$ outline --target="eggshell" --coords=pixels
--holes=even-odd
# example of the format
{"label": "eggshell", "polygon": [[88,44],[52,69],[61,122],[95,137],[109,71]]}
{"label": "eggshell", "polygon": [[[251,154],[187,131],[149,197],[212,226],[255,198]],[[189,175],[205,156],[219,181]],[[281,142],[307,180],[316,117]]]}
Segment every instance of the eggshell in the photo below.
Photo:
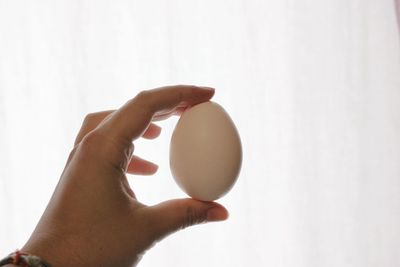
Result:
{"label": "eggshell", "polygon": [[191,197],[199,200],[210,201],[220,198],[230,190],[236,181],[240,171],[242,159],[242,150],[240,138],[237,130],[232,120],[224,109],[219,104],[209,101],[194,106],[186,110],[181,116],[173,132],[170,147],[170,166],[173,177],[182,190],[186,192]]}

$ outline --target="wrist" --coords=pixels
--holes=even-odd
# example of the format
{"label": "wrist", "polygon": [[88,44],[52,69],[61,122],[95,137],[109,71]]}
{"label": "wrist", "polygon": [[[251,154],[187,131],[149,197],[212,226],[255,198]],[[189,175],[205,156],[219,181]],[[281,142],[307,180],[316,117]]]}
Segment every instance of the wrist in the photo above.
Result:
{"label": "wrist", "polygon": [[22,252],[37,256],[43,260],[47,262],[52,266],[59,267],[63,267],[74,266],[78,267],[83,266],[78,260],[77,256],[73,252],[73,247],[67,245],[66,239],[60,239],[53,236],[43,235],[38,235],[36,234],[30,238],[30,239],[21,249]]}
{"label": "wrist", "polygon": [[14,267],[15,266],[36,267],[51,267],[49,263],[45,261],[36,255],[31,254],[23,252],[18,249],[16,250],[0,260],[0,266],[6,266],[10,267],[10,266]]}
{"label": "wrist", "polygon": [[[58,263],[60,262],[55,262],[53,257],[52,257],[48,254],[52,252],[48,251],[47,251],[43,249],[39,246],[30,246],[24,245],[26,246],[22,247],[21,252],[26,253],[32,255],[34,255],[47,262],[52,266],[58,266]],[[10,265],[14,267],[16,265]]]}

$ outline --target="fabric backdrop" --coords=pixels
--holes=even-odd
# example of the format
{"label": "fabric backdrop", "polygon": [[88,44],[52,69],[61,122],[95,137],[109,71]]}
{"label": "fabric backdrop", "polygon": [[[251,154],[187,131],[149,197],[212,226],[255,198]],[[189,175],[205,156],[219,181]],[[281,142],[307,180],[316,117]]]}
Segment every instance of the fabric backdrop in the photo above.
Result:
{"label": "fabric backdrop", "polygon": [[[400,266],[400,39],[396,21],[395,2],[391,0],[290,0],[284,1],[262,0],[186,0],[172,1],[152,0],[144,1],[122,0],[63,0],[55,1],[1,0],[0,9],[0,254],[4,256],[23,245],[34,228],[50,197],[61,173],[85,113],[118,107],[142,90],[172,84],[192,84],[214,86],[216,90],[215,100],[225,107],[235,122],[242,138],[244,153],[242,172],[236,185],[228,195],[220,200],[231,212],[229,221],[198,226],[179,232],[160,243],[145,255],[140,266],[206,266],[343,267]],[[140,200],[147,204],[184,196],[171,177],[168,162],[169,141],[177,117],[159,124],[163,127],[162,135],[155,141],[139,140],[136,145],[137,154],[161,164],[158,173],[151,177],[130,176],[130,182]]]}

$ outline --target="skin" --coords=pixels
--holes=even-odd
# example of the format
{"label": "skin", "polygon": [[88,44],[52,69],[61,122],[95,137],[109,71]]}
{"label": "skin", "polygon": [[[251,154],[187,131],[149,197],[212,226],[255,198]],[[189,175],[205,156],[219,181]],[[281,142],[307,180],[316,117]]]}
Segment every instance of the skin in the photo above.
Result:
{"label": "skin", "polygon": [[152,122],[165,119],[173,115],[179,115],[187,107],[209,100],[214,94],[213,88],[182,85],[176,86],[167,86],[144,91],[140,93],[117,110],[104,111],[87,115],[77,136],[74,147],[69,156],[64,170],[46,209],[27,243],[21,248],[22,252],[30,253],[43,258],[55,267],[108,266],[113,267],[136,266],[145,252],[155,244],[170,234],[186,227],[206,222],[225,220],[228,216],[227,210],[222,206],[214,202],[202,202],[190,198],[170,200],[149,207],[138,200],[128,183],[126,173],[145,175],[154,174],[157,170],[157,165],[134,155],[134,141],[140,137],[152,139],[157,137],[162,129]]}

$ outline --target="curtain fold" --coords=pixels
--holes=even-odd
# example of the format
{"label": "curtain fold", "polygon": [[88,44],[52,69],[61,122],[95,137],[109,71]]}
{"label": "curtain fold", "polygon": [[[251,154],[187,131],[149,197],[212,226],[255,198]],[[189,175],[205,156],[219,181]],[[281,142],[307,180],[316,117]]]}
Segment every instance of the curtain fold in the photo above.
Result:
{"label": "curtain fold", "polygon": [[399,27],[399,32],[400,30],[400,0],[395,0],[395,5],[397,14],[397,18]]}

